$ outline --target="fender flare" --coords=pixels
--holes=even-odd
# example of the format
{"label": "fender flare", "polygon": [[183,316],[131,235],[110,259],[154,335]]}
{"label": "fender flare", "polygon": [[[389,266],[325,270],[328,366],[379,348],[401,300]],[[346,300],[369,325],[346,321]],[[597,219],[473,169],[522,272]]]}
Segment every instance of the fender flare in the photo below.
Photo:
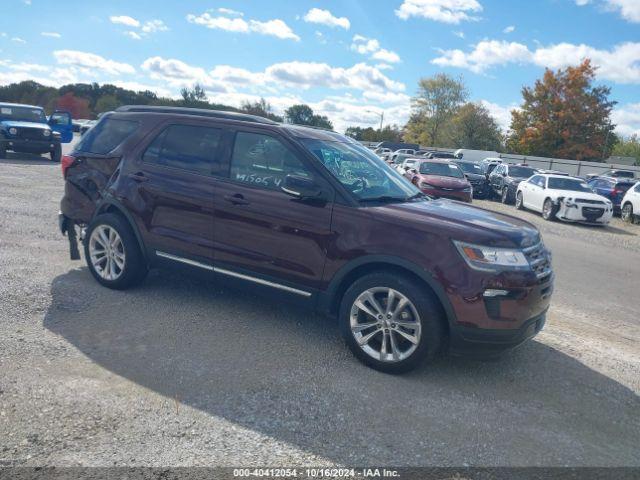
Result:
{"label": "fender flare", "polygon": [[325,297],[321,302],[321,309],[331,314],[333,305],[341,300],[336,297],[340,292],[344,280],[357,269],[369,265],[386,265],[390,267],[396,267],[408,271],[426,283],[434,293],[442,306],[448,322],[449,326],[453,326],[456,322],[456,316],[452,305],[442,285],[437,281],[432,273],[424,269],[405,259],[391,255],[380,254],[360,257],[351,261],[339,269],[334,276],[325,292]]}
{"label": "fender flare", "polygon": [[113,208],[117,210],[127,221],[129,225],[132,229],[137,240],[141,251],[147,264],[149,263],[149,260],[146,247],[139,230],[138,226],[133,217],[122,203],[112,196],[107,196],[98,202],[91,220],[92,221],[101,214],[106,212],[108,209]]}

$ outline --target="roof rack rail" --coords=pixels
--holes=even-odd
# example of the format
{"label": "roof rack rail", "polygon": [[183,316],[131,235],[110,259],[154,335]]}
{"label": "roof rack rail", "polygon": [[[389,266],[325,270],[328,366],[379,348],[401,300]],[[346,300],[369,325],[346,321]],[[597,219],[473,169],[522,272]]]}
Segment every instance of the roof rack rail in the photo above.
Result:
{"label": "roof rack rail", "polygon": [[138,105],[126,105],[120,107],[115,110],[117,112],[129,112],[168,113],[184,115],[188,115],[209,117],[266,124],[276,124],[278,123],[266,118],[248,114],[228,111],[181,107],[158,106]]}

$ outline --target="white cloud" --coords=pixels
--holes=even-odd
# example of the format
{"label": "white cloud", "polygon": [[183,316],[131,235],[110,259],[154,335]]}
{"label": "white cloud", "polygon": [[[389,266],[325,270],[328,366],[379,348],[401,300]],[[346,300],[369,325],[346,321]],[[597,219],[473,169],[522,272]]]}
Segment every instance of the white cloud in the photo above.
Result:
{"label": "white cloud", "polygon": [[125,31],[124,34],[125,35],[135,40],[141,40],[142,38],[142,36],[136,32],[134,31]]}
{"label": "white cloud", "polygon": [[251,20],[247,21],[241,18],[230,18],[222,16],[215,17],[206,12],[200,15],[188,14],[186,18],[191,23],[204,26],[211,29],[219,29],[239,33],[246,33],[253,32],[265,35],[274,36],[281,39],[291,39],[297,41],[300,39],[285,22],[279,19],[275,19],[266,21]]}
{"label": "white cloud", "polygon": [[41,35],[47,37],[57,38],[61,38],[61,34],[56,32],[41,32]]}
{"label": "white cloud", "polygon": [[363,55],[371,54],[371,59],[388,63],[397,63],[401,61],[399,55],[395,52],[381,48],[379,41],[372,38],[368,38],[358,34],[355,34],[352,40],[351,50]]}
{"label": "white cloud", "polygon": [[303,18],[305,22],[320,24],[332,27],[339,27],[349,31],[350,25],[350,20],[346,17],[336,17],[328,10],[324,10],[316,8],[312,8],[307,12]]}
{"label": "white cloud", "polygon": [[111,74],[126,74],[135,73],[135,69],[131,65],[107,59],[96,54],[72,50],[58,50],[54,52],[54,56],[59,64],[75,67],[82,69],[96,70]]}
{"label": "white cloud", "polygon": [[239,11],[227,8],[222,7],[217,9],[218,12],[224,15],[233,16],[244,16],[244,13]]}
{"label": "white cloud", "polygon": [[250,30],[260,34],[274,36],[281,39],[290,39],[295,41],[299,41],[300,37],[294,33],[288,25],[283,21],[279,19],[274,19],[263,22],[255,20],[250,20],[249,25]]}
{"label": "white cloud", "polygon": [[169,30],[162,20],[157,19],[153,19],[145,22],[141,29],[145,33],[152,33],[160,31],[167,31]]}
{"label": "white cloud", "polygon": [[586,58],[590,58],[594,65],[598,68],[596,73],[599,78],[619,83],[640,84],[640,43],[628,42],[617,45],[610,50],[602,50],[583,44],[578,45],[567,43],[554,44],[546,47],[540,46],[532,51],[525,45],[520,43],[492,40],[485,40],[475,45],[469,53],[458,49],[441,51],[441,56],[431,60],[433,64],[444,66],[468,69],[476,73],[482,73],[494,66],[512,63],[528,63],[552,69],[563,68],[577,64]]}
{"label": "white cloud", "polygon": [[511,25],[504,28],[503,33],[508,34],[514,32],[516,27],[512,25]]}
{"label": "white cloud", "polygon": [[159,96],[166,97],[172,97],[172,92],[168,89],[148,84],[130,81],[115,80],[107,82],[108,83],[124,89],[136,91],[151,91],[155,93]]}
{"label": "white cloud", "polygon": [[[636,0],[601,0],[605,10],[618,12],[623,19],[633,23],[640,23],[640,1]],[[575,0],[576,5],[583,6],[593,3],[593,0]]]}
{"label": "white cloud", "polygon": [[225,84],[214,79],[201,67],[195,67],[176,59],[167,59],[157,56],[146,59],[141,66],[143,70],[147,71],[152,79],[164,81],[174,87],[190,86],[196,83],[217,91],[228,91],[228,88]]}
{"label": "white cloud", "polygon": [[129,16],[123,15],[119,16],[110,16],[109,18],[112,23],[117,24],[124,25],[130,27],[134,27],[136,28],[140,26],[140,22],[137,20]]}
{"label": "white cloud", "polygon": [[465,33],[462,31],[453,31],[452,33],[456,36],[462,39],[466,38],[465,37]]}
{"label": "white cloud", "polygon": [[458,24],[462,21],[478,20],[473,14],[482,11],[482,5],[476,0],[404,0],[400,7],[395,13],[401,19],[406,20],[411,17],[422,17],[427,19],[450,24]]}
{"label": "white cloud", "polygon": [[532,54],[526,46],[519,43],[494,40],[484,40],[475,45],[474,49],[470,52],[466,53],[458,49],[441,51],[441,56],[434,59],[431,63],[441,66],[447,66],[467,69],[477,73],[481,73],[495,65],[501,65],[514,62],[529,62],[532,58]]}
{"label": "white cloud", "polygon": [[11,40],[12,41],[16,43],[26,44],[27,43],[26,40],[23,39],[19,37],[12,37]]}
{"label": "white cloud", "polygon": [[504,106],[485,100],[481,100],[480,103],[488,110],[491,115],[497,122],[503,132],[507,132],[509,130],[511,122],[511,111],[519,109],[518,105],[514,103],[508,106]]}
{"label": "white cloud", "polygon": [[575,0],[576,5],[581,6],[587,5],[587,4],[591,3],[591,0]]}
{"label": "white cloud", "polygon": [[612,112],[611,118],[613,123],[616,124],[616,133],[625,137],[630,136],[634,134],[640,136],[640,103],[634,103],[616,107]]}
{"label": "white cloud", "polygon": [[248,70],[227,65],[218,65],[210,72],[210,76],[214,79],[224,82],[230,82],[237,85],[257,85],[264,84],[266,79],[263,73],[255,73]]}
{"label": "white cloud", "polygon": [[394,68],[393,66],[385,63],[379,63],[375,65],[376,68],[380,70],[390,70]]}

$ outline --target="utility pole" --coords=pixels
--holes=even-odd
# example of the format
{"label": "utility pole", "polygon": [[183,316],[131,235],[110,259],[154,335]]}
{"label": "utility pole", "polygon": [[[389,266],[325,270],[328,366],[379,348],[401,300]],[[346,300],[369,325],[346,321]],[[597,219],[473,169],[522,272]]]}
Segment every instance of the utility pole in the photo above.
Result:
{"label": "utility pole", "polygon": [[379,116],[380,116],[380,126],[379,128],[380,132],[382,131],[384,114],[384,111],[378,112],[372,110],[368,110],[365,112],[372,113],[373,113]]}

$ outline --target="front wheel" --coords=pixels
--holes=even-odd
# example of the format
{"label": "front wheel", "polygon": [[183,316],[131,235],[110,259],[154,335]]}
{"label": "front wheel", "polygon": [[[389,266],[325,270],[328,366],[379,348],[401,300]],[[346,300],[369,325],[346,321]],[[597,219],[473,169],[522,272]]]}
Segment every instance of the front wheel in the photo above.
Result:
{"label": "front wheel", "polygon": [[388,373],[402,373],[414,369],[421,363],[432,359],[439,350],[442,340],[445,319],[437,300],[414,280],[398,274],[380,272],[367,275],[356,281],[346,292],[340,306],[339,319],[341,332],[348,346],[355,356],[365,364],[377,370]]}
{"label": "front wheel", "polygon": [[521,210],[525,209],[524,208],[523,201],[523,193],[520,191],[518,191],[516,197],[516,204],[515,202],[516,209]]}
{"label": "front wheel", "polygon": [[622,220],[628,223],[632,223],[634,222],[634,218],[633,207],[631,203],[626,203],[623,207],[621,213]]}
{"label": "front wheel", "polygon": [[84,245],[85,258],[88,268],[96,280],[102,285],[112,289],[123,290],[140,283],[145,277],[147,273],[147,266],[134,233],[128,223],[119,215],[108,213],[96,217],[87,229]]}
{"label": "front wheel", "polygon": [[508,189],[509,188],[505,187],[502,189],[501,196],[501,203],[506,204],[510,203],[509,202],[508,193]]}
{"label": "front wheel", "polygon": [[59,143],[55,145],[53,150],[51,151],[50,152],[50,156],[52,161],[58,163],[61,161],[62,154],[61,143],[60,145]]}
{"label": "front wheel", "polygon": [[551,199],[546,199],[543,205],[542,216],[545,220],[549,221],[553,221],[557,212],[558,207],[554,205]]}

